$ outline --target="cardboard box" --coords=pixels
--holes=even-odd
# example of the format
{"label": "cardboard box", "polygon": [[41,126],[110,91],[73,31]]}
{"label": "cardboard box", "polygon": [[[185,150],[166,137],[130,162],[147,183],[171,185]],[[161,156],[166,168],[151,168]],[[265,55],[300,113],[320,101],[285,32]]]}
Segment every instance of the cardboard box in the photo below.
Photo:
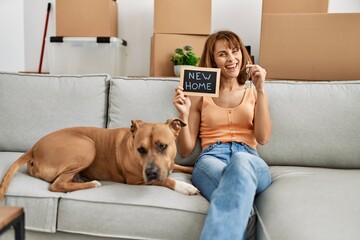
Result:
{"label": "cardboard box", "polygon": [[327,13],[328,11],[328,0],[263,0],[262,11],[263,14],[270,13]]}
{"label": "cardboard box", "polygon": [[186,45],[191,45],[196,56],[201,57],[204,45],[208,35],[188,35],[166,34],[153,34],[151,41],[151,54],[150,75],[154,77],[164,77],[175,76],[174,71],[173,64],[171,61],[171,57],[174,52],[176,48],[181,48]]}
{"label": "cardboard box", "polygon": [[56,0],[56,36],[75,37],[96,37],[100,36],[107,37],[118,37],[118,6],[116,1],[112,0]]}
{"label": "cardboard box", "polygon": [[262,20],[262,26],[260,46],[260,65],[267,70],[267,78],[272,79],[318,80],[351,80],[360,79],[360,49],[359,45],[360,41],[360,13],[349,13],[345,14],[264,14]]}
{"label": "cardboard box", "polygon": [[154,33],[179,34],[194,34],[199,35],[203,34],[206,35],[211,34],[211,0],[154,0]]}

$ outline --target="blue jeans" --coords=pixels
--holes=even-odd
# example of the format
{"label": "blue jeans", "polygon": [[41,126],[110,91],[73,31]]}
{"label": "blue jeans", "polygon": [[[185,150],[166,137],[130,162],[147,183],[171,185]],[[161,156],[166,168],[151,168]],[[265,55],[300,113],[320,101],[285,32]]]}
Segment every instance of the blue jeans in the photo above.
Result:
{"label": "blue jeans", "polygon": [[208,214],[201,235],[201,240],[207,240],[211,239],[238,240],[246,238],[246,229],[251,212],[255,196],[265,190],[271,183],[271,176],[268,165],[259,157],[256,151],[245,144],[233,142],[229,143],[222,143],[218,142],[210,146],[203,151],[196,162],[192,176],[192,183],[199,189],[201,193],[210,203]]}

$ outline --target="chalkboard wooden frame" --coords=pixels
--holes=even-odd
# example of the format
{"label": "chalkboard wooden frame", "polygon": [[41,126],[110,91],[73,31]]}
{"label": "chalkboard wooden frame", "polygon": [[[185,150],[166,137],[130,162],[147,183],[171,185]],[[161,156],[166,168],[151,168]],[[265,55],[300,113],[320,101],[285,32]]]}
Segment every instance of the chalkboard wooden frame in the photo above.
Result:
{"label": "chalkboard wooden frame", "polygon": [[184,90],[183,91],[185,95],[194,96],[206,96],[217,97],[219,96],[220,76],[221,68],[210,68],[190,66],[182,66],[180,73],[180,86],[182,86]]}

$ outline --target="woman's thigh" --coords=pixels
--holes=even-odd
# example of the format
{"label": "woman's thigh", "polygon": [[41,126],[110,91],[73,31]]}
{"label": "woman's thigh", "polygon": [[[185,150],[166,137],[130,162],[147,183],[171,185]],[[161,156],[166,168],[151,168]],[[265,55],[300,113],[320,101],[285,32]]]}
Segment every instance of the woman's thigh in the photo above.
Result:
{"label": "woman's thigh", "polygon": [[[200,191],[202,195],[210,201],[212,193],[218,186],[223,175],[224,169],[233,161],[240,161],[237,167],[239,171],[235,175],[243,175],[242,171],[248,171],[247,167],[251,167],[251,172],[253,172],[257,181],[257,187],[256,192],[259,193],[266,189],[271,184],[271,177],[268,165],[258,156],[257,152],[246,145],[241,143],[216,143],[203,151],[196,163],[194,169],[192,176],[192,182]],[[232,169],[234,164],[230,164]]]}
{"label": "woman's thigh", "polygon": [[226,166],[226,164],[215,157],[207,155],[197,161],[192,174],[192,181],[195,186],[199,189],[201,193],[209,202],[212,194],[219,184],[223,171]]}
{"label": "woman's thigh", "polygon": [[265,161],[258,156],[244,152],[238,152],[233,155],[231,159],[231,163],[235,163],[229,165],[231,166],[235,165],[238,170],[236,175],[246,175],[246,172],[249,173],[255,177],[256,187],[256,194],[258,194],[265,190],[271,183],[272,182],[271,175],[269,168]]}

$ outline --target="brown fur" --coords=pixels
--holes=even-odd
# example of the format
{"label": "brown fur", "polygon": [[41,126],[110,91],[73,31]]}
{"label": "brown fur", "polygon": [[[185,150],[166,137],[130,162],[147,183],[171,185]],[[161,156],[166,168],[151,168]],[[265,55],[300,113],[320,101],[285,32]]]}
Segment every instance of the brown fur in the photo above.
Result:
{"label": "brown fur", "polygon": [[4,196],[14,174],[22,165],[27,164],[28,175],[39,178],[51,183],[49,191],[66,192],[96,187],[98,182],[79,181],[79,175],[91,180],[112,181],[130,184],[153,184],[167,187],[174,190],[176,183],[174,179],[167,177],[172,170],[182,171],[188,173],[192,173],[192,167],[181,166],[174,163],[176,152],[175,140],[184,123],[177,119],[172,119],[164,123],[145,123],[133,120],[131,128],[103,129],[104,128],[84,127],[67,128],[49,134],[39,140],[32,148],[13,163],[5,175],[0,187],[0,201]]}

